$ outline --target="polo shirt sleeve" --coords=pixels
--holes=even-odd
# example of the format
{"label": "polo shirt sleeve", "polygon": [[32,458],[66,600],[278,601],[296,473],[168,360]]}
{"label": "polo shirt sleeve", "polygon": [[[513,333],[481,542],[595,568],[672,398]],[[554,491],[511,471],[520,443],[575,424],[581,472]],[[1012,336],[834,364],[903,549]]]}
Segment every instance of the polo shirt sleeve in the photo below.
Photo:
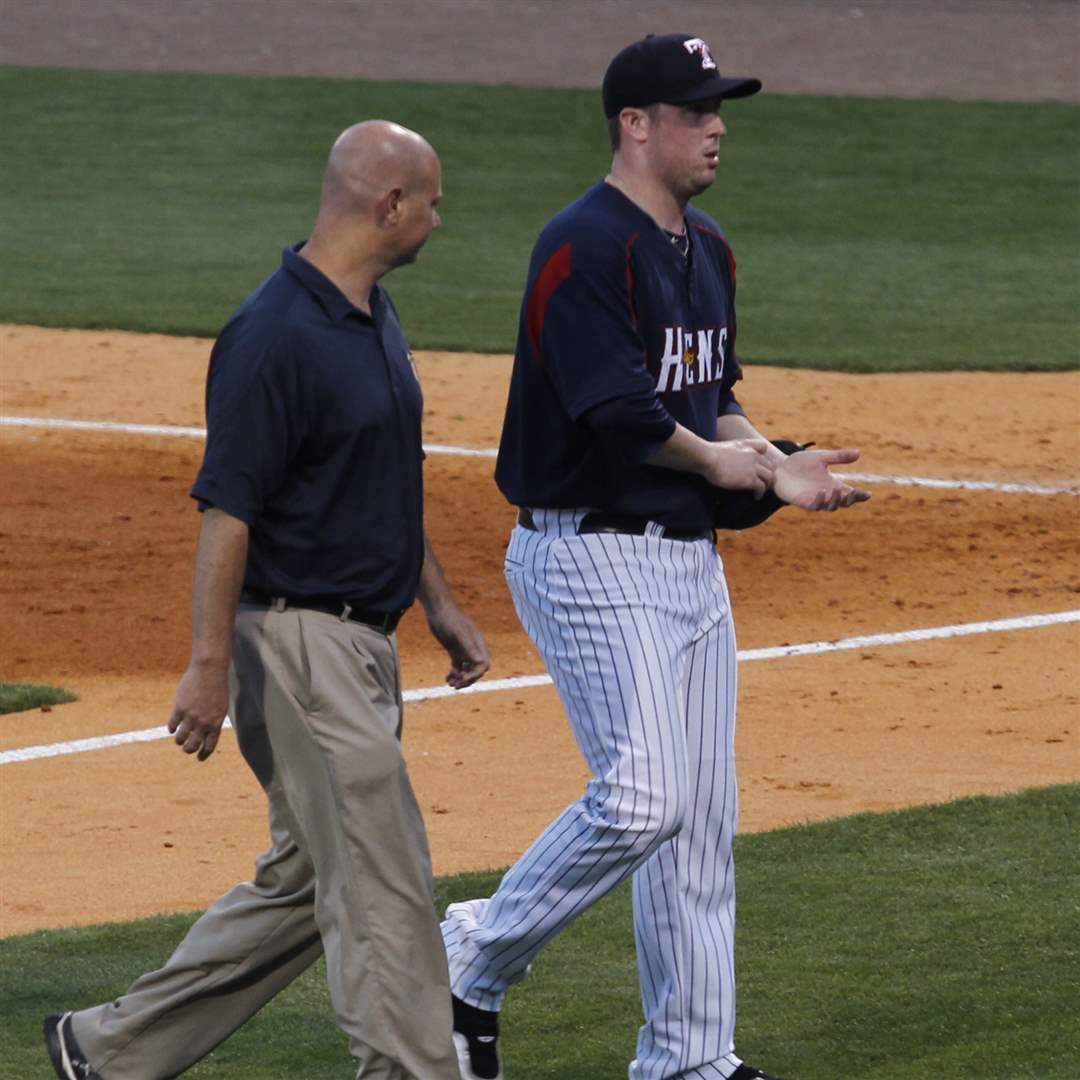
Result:
{"label": "polo shirt sleeve", "polygon": [[283,485],[289,463],[304,436],[303,410],[297,383],[299,373],[288,332],[281,328],[246,324],[241,318],[227,326],[212,350],[206,392],[207,442],[203,463],[191,492],[202,508],[215,507],[253,526],[268,499]]}
{"label": "polo shirt sleeve", "polygon": [[620,242],[619,238],[598,228],[555,239],[544,248],[551,253],[534,269],[526,299],[525,322],[534,357],[544,370],[566,412],[575,422],[594,406],[613,399],[655,394],[654,382],[647,369],[645,345],[637,327],[631,293],[632,271],[630,245]]}

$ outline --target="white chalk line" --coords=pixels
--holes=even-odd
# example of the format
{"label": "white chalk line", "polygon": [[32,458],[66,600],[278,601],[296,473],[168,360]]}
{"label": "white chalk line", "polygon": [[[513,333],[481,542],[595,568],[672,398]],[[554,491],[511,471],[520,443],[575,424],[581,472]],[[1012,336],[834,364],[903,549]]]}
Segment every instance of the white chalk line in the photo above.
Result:
{"label": "white chalk line", "polygon": [[978,491],[1046,496],[1057,495],[1080,496],[1080,487],[1056,487],[1013,482],[984,481],[974,480],[958,480],[913,476],[899,476],[865,473],[837,473],[837,475],[850,482],[872,485],[883,484],[950,490]]}
{"label": "white chalk line", "polygon": [[[973,480],[965,480],[882,474],[837,472],[838,476],[853,483],[907,486],[949,490],[959,490],[1047,496],[1065,495],[1080,496],[1080,486],[1058,487],[1023,483]],[[0,426],[34,427],[206,439],[206,428],[193,427],[14,416],[0,416]],[[470,448],[436,444],[424,444],[424,450],[427,454],[487,458],[496,458],[498,451],[493,448]]]}
{"label": "white chalk line", "polygon": [[[12,416],[0,416],[0,426],[25,427],[143,435],[205,439],[207,430],[203,427],[143,424],[102,421],[89,421],[65,419]],[[425,453],[474,457],[496,458],[496,449],[474,449],[433,444],[424,444]]]}
{"label": "white chalk line", "polygon": [[[1023,630],[1080,621],[1080,609],[1068,611],[1031,615],[839,639],[738,651],[739,662],[747,662],[889,646],[972,635]],[[169,731],[163,726],[65,742],[44,744],[0,752],[0,765],[4,765],[169,738]],[[407,690],[403,694],[404,701],[409,702],[530,688],[551,685],[548,674],[483,681],[463,690],[455,690],[445,685]]]}

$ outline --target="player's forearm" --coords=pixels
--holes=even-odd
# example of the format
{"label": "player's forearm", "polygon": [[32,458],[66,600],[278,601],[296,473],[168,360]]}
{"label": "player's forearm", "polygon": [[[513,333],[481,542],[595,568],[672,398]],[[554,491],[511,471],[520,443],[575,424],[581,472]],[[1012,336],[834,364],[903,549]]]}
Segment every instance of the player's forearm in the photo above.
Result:
{"label": "player's forearm", "polygon": [[713,458],[713,452],[708,441],[699,437],[681,424],[676,424],[673,434],[651,455],[645,459],[647,464],[702,475],[708,471]]}
{"label": "player's forearm", "polygon": [[751,438],[767,441],[766,456],[769,464],[775,468],[784,459],[785,455],[781,450],[771,444],[763,434],[759,432],[748,418],[740,413],[730,413],[717,418],[716,439],[721,442]]}
{"label": "player's forearm", "polygon": [[760,438],[764,437],[744,414],[738,413],[730,413],[718,417],[716,425],[716,441],[725,441],[743,438]]}
{"label": "player's forearm", "polygon": [[222,510],[211,508],[204,512],[197,552],[193,607],[192,666],[220,671],[227,669],[231,655],[233,630],[237,605],[246,567],[249,530],[245,523]]}
{"label": "player's forearm", "polygon": [[429,539],[425,533],[424,537],[425,557],[417,590],[417,596],[426,614],[430,615],[446,605],[455,603],[449,584],[433,550]]}
{"label": "player's forearm", "polygon": [[761,438],[733,439],[720,442],[702,439],[681,425],[677,425],[675,432],[656,452],[646,459],[649,464],[697,474],[714,486],[739,490],[750,490],[759,496],[765,492],[772,481],[773,468],[768,459],[768,444]]}

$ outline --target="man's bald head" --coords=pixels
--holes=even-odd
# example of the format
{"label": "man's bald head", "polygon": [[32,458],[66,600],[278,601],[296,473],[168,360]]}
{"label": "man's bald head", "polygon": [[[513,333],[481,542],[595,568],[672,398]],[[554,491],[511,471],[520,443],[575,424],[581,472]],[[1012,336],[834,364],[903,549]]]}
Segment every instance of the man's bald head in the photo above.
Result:
{"label": "man's bald head", "polygon": [[437,154],[422,136],[398,124],[382,120],[371,120],[349,127],[337,138],[328,157],[318,215],[311,236],[300,252],[344,290],[363,309],[373,283],[391,269],[414,261],[432,231],[441,224],[437,208],[441,195],[441,168]]}
{"label": "man's bald head", "polygon": [[385,194],[396,189],[407,195],[420,184],[428,182],[439,161],[431,145],[419,134],[393,122],[381,120],[370,120],[352,126],[344,131],[334,143],[326,167],[319,215],[369,214]]}

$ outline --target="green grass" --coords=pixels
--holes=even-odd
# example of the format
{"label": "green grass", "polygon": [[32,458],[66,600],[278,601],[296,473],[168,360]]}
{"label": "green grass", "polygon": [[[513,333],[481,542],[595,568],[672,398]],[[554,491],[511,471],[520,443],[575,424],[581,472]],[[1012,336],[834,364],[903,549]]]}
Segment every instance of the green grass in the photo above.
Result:
{"label": "green grass", "polygon": [[63,689],[50,686],[21,683],[0,682],[0,715],[71,702],[77,700],[77,696]]}
{"label": "green grass", "polygon": [[[414,346],[510,351],[528,254],[538,229],[555,211],[606,172],[608,156],[595,93],[584,91],[0,68],[0,194],[9,210],[0,220],[0,319],[61,326],[109,327],[209,335],[277,261],[281,246],[306,234],[313,216],[323,160],[333,136],[349,122],[368,116],[390,116],[427,133],[444,159],[444,225],[416,266],[392,275],[391,285]],[[1078,364],[1080,289],[1080,107],[1055,105],[766,96],[725,109],[730,129],[719,184],[699,201],[728,229],[740,266],[740,352],[752,362],[852,369],[1063,369]]]}
{"label": "green grass", "polygon": [[[933,1075],[978,1080],[1075,1080],[1080,1053],[1080,872],[1076,857],[1080,784],[997,798],[977,798],[889,815],[869,815],[744,837],[738,841],[739,891],[740,1051],[751,1060],[797,1080],[925,1080]],[[622,887],[542,952],[531,978],[510,994],[503,1017],[508,1074],[519,1080],[612,1080],[624,1077],[640,1016],[627,891]],[[50,1009],[82,1006],[112,997],[137,975],[162,962],[191,919],[180,917],[80,930],[41,933],[0,941],[0,1059],[5,1079],[44,1080],[50,1073],[40,1051],[39,1018]],[[344,1041],[333,1024],[320,964],[316,966],[189,1075],[204,1080],[263,1080],[302,1076],[307,1080],[351,1077]],[[463,875],[439,883],[439,904],[491,891],[495,875]]]}

